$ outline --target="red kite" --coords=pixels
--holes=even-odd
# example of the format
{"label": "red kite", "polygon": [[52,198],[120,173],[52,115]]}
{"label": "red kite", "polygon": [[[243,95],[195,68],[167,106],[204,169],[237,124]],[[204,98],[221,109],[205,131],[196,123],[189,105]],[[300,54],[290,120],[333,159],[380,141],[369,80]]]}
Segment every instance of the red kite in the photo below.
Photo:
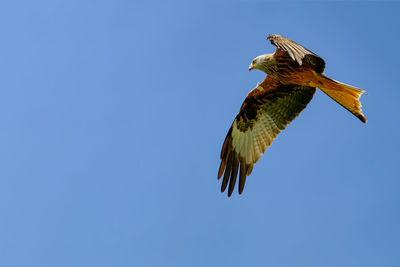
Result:
{"label": "red kite", "polygon": [[238,174],[239,176],[239,194],[243,193],[246,177],[250,175],[254,165],[270,145],[274,139],[307,105],[318,88],[365,123],[367,121],[361,111],[361,104],[359,100],[364,91],[355,87],[333,80],[323,75],[325,64],[324,60],[314,53],[293,41],[279,35],[271,34],[267,39],[277,48],[274,54],[267,54],[256,57],[250,65],[249,70],[258,69],[268,74],[264,81],[249,93],[226,136],[221,153],[221,162],[218,174],[218,180],[223,176],[221,192],[224,192],[229,182],[228,197],[233,192]]}

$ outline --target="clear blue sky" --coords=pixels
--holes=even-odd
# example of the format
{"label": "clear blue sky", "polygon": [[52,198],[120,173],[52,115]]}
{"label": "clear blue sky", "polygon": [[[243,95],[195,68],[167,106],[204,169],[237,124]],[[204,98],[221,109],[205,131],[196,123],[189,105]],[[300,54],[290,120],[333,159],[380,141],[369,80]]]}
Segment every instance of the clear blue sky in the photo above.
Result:
{"label": "clear blue sky", "polygon": [[[345,267],[400,266],[400,121],[399,116],[400,4],[391,2],[271,3],[177,3],[133,1],[8,1],[0,4],[0,89],[0,266],[14,267],[145,266],[204,266]],[[361,98],[368,122],[366,126],[319,91],[303,113],[280,135],[255,167],[241,196],[235,191],[231,199],[220,193],[220,181],[216,180],[221,145],[228,129],[248,91],[265,77],[260,71],[248,72],[248,66],[253,57],[275,51],[265,40],[268,33],[278,33],[291,38],[323,57],[327,63],[326,75],[369,92]]]}

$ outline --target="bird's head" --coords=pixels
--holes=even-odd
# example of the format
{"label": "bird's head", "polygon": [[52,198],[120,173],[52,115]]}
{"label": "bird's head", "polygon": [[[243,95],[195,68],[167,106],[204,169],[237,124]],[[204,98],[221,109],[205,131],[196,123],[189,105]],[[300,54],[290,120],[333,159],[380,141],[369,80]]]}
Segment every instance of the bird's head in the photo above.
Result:
{"label": "bird's head", "polygon": [[267,71],[267,67],[271,64],[269,64],[272,58],[272,54],[264,54],[266,55],[261,55],[253,59],[253,60],[249,67],[249,71],[253,70],[251,69],[257,69],[265,72]]}

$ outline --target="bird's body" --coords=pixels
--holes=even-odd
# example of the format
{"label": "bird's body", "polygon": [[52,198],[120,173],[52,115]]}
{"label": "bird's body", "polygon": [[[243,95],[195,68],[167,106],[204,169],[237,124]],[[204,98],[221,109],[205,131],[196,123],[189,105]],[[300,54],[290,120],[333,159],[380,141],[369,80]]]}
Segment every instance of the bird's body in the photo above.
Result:
{"label": "bird's body", "polygon": [[294,61],[287,57],[279,57],[275,58],[274,54],[263,55],[263,61],[259,62],[261,63],[260,70],[268,74],[270,78],[274,78],[282,84],[293,84],[316,87],[314,83],[312,83],[313,72],[313,68],[310,64],[304,63],[300,66]]}
{"label": "bird's body", "polygon": [[251,172],[254,165],[279,133],[301,112],[312,98],[317,87],[364,122],[367,122],[361,111],[360,97],[364,91],[354,87],[333,80],[323,75],[325,64],[324,60],[317,55],[298,44],[284,37],[277,35],[271,35],[267,38],[277,47],[275,54],[267,54],[256,57],[248,69],[258,69],[268,74],[264,81],[248,94],[226,137],[221,153],[221,163],[218,175],[218,180],[224,173],[221,191],[225,190],[229,183],[228,197],[230,196],[235,186],[237,176],[239,173],[239,193],[242,193],[246,178]]}

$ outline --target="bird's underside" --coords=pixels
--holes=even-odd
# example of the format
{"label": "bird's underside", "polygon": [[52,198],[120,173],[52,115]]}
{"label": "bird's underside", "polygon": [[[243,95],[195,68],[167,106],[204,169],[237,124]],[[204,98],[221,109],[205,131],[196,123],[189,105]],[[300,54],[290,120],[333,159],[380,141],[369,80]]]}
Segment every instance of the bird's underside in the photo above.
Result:
{"label": "bird's underside", "polygon": [[324,60],[315,54],[296,43],[284,37],[277,35],[271,35],[267,38],[278,48],[273,55],[264,55],[256,58],[250,67],[260,69],[268,74],[264,81],[248,94],[225,139],[221,153],[221,162],[218,174],[218,179],[223,178],[221,188],[222,193],[228,186],[228,197],[232,194],[239,175],[239,194],[242,193],[247,176],[251,173],[254,165],[279,133],[303,110],[313,97],[317,87],[364,122],[367,122],[361,111],[361,105],[358,99],[364,91],[359,89],[333,80],[322,75],[325,65]]}

